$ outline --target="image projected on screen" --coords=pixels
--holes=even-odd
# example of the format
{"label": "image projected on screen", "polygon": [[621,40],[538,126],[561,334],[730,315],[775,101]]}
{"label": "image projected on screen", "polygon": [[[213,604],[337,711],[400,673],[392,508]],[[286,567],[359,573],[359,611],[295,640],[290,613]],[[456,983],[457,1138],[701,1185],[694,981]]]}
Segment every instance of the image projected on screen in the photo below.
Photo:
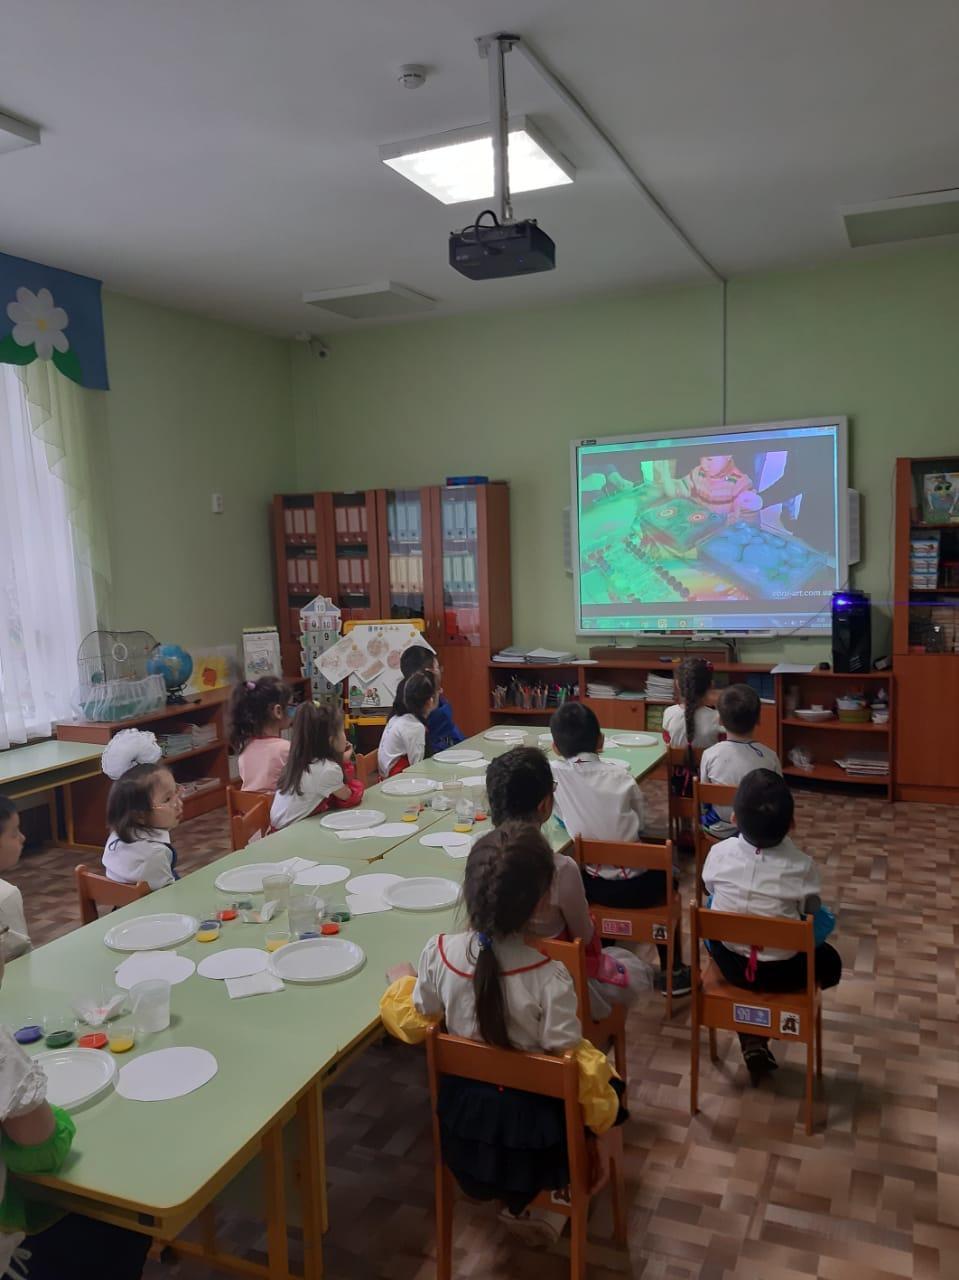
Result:
{"label": "image projected on screen", "polygon": [[845,583],[846,565],[839,566],[845,515],[844,429],[836,424],[725,431],[653,439],[578,443],[574,456],[578,535],[579,632],[828,630],[830,594]]}

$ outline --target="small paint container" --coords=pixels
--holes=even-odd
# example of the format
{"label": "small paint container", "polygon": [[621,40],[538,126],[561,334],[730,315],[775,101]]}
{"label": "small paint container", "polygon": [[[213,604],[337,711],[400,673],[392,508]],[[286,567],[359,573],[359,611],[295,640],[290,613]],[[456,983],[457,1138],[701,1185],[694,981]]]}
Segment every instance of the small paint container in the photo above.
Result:
{"label": "small paint container", "polygon": [[340,924],[351,921],[351,913],[345,905],[338,904],[329,905],[324,913],[324,922]]}
{"label": "small paint container", "polygon": [[110,1052],[119,1055],[134,1049],[136,1039],[134,1027],[129,1024],[113,1024],[108,1033],[108,1047]]}
{"label": "small paint container", "polygon": [[196,941],[202,943],[208,943],[216,941],[219,938],[221,926],[220,921],[215,917],[210,917],[201,921],[199,928],[195,936]]}
{"label": "small paint container", "polygon": [[14,1037],[17,1042],[22,1045],[27,1045],[35,1043],[43,1038],[43,1029],[40,1025],[28,1024],[17,1030]]}
{"label": "small paint container", "polygon": [[[321,937],[320,932],[313,930],[302,932],[299,935],[300,940],[315,939]],[[325,930],[326,926],[321,927]]]}
{"label": "small paint container", "polygon": [[232,899],[224,899],[219,904],[216,913],[217,919],[222,923],[236,920],[238,916],[238,910],[236,902]]}
{"label": "small paint container", "polygon": [[334,921],[327,921],[321,925],[321,934],[324,936],[334,936],[340,932],[340,924]]}
{"label": "small paint container", "polygon": [[401,817],[402,822],[413,823],[417,822],[420,814],[420,805],[417,803],[413,803],[406,806],[403,811]]}
{"label": "small paint container", "polygon": [[289,930],[281,930],[275,929],[267,932],[265,942],[266,950],[271,953],[276,951],[291,942],[292,936]]}
{"label": "small paint container", "polygon": [[47,1048],[53,1049],[62,1048],[74,1042],[77,1031],[77,1023],[73,1014],[60,1011],[44,1018],[43,1023],[44,1042]]}
{"label": "small paint container", "polygon": [[84,1035],[78,1039],[77,1044],[79,1048],[99,1050],[105,1049],[108,1045],[108,1035],[101,1031],[96,1031]]}

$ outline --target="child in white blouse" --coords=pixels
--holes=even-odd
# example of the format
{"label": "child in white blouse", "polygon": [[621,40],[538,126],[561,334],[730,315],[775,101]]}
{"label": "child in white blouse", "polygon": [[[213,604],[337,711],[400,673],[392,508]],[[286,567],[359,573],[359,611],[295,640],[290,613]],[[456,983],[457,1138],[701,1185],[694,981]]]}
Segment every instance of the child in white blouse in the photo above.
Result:
{"label": "child in white blouse", "polygon": [[[610,1003],[633,1004],[651,984],[650,971],[638,957],[621,947],[601,947],[595,930],[578,865],[568,854],[553,851],[554,875],[549,894],[541,901],[527,927],[528,936],[569,940],[580,938],[584,943],[590,983],[591,1011],[594,1018],[601,1019],[610,1015]],[[508,824],[530,824],[543,828],[553,813],[554,778],[545,754],[536,747],[516,747],[494,758],[487,767],[486,782],[492,822],[497,829]]]}
{"label": "child in white blouse", "polygon": [[[7,962],[29,952],[32,947],[25,920],[22,896],[18,888],[4,880],[0,880],[0,926],[3,930],[0,940],[0,961]],[[15,804],[5,796],[0,795],[0,871],[12,870],[18,863],[26,839],[20,828],[19,815]]]}
{"label": "child in white blouse", "polygon": [[[705,860],[702,877],[712,910],[797,920],[820,909],[821,876],[818,867],[789,837],[794,815],[793,797],[783,778],[769,769],[750,771],[738,785],[732,817],[740,833],[713,846]],[[726,980],[737,986],[758,991],[781,992],[804,990],[807,982],[805,953],[712,942],[709,951]],[[764,1037],[739,1034],[745,1062],[753,1084],[778,1066]],[[815,950],[815,980],[824,989],[838,985],[843,967],[838,951],[824,941]]]}
{"label": "child in white blouse", "polygon": [[352,754],[345,732],[343,711],[340,706],[318,705],[310,701],[302,704],[295,715],[289,755],[278,781],[278,788],[272,802],[270,818],[272,827],[277,830],[330,808],[350,808],[360,803],[365,787],[355,776]]}
{"label": "child in white blouse", "polygon": [[[700,778],[702,782],[736,787],[746,774],[758,768],[769,769],[781,775],[782,770],[778,755],[768,747],[754,738],[754,732],[759,722],[761,711],[760,695],[748,684],[733,684],[722,690],[718,702],[718,712],[726,738],[703,752],[700,764]],[[732,820],[732,809],[728,806],[706,806],[702,818],[703,827],[713,838],[722,839],[736,834],[736,827]]]}
{"label": "child in white blouse", "polygon": [[114,780],[108,797],[107,822],[110,832],[103,854],[103,865],[108,878],[126,884],[147,883],[153,891],[179,879],[176,870],[176,852],[169,833],[180,823],[183,806],[173,774],[162,763],[162,753],[153,733],[132,729],[122,731],[111,740],[102,755],[102,770]]}
{"label": "child in white blouse", "polygon": [[[600,758],[604,738],[595,713],[580,702],[565,702],[551,717],[550,728],[557,759],[551,764],[556,785],[555,810],[571,836],[604,841],[635,842],[640,839],[644,810],[642,794],[629,772]],[[605,865],[586,865],[582,875],[587,900],[606,907],[640,909],[666,902],[666,872]],[[678,996],[690,993],[690,971],[681,958],[681,929],[676,927],[671,994]],[[668,952],[664,945],[657,947],[662,972],[657,977],[657,988],[665,995]]]}
{"label": "child in white blouse", "polygon": [[663,736],[668,745],[675,748],[690,746],[696,749],[704,749],[716,743],[720,735],[720,724],[718,712],[707,701],[713,678],[712,664],[699,657],[686,657],[679,663],[674,680],[677,702],[665,709],[663,716]]}
{"label": "child in white blouse", "polygon": [[[522,1051],[562,1054],[573,1050],[580,1069],[580,1099],[586,1124],[599,1134],[626,1117],[619,1103],[623,1088],[604,1055],[583,1039],[572,980],[567,970],[527,945],[523,937],[538,904],[548,892],[554,872],[551,848],[535,826],[497,829],[480,839],[468,855],[463,891],[470,926],[466,933],[434,936],[424,948],[416,971],[411,965],[398,966],[387,975],[392,984],[381,1001],[381,1015],[388,1031],[409,1043],[418,1043],[441,1018],[451,1034]],[[557,1215],[531,1214],[527,1206],[540,1190],[564,1188],[569,1175],[562,1102],[448,1076],[442,1083],[438,1105],[444,1160],[466,1193],[475,1199],[502,1200],[506,1224],[552,1241],[558,1233]]]}
{"label": "child in white blouse", "polygon": [[382,778],[394,775],[422,761],[427,753],[427,720],[438,705],[436,678],[428,671],[418,671],[403,682],[403,703],[406,709],[405,713],[392,715],[385,728],[378,749],[378,771]]}

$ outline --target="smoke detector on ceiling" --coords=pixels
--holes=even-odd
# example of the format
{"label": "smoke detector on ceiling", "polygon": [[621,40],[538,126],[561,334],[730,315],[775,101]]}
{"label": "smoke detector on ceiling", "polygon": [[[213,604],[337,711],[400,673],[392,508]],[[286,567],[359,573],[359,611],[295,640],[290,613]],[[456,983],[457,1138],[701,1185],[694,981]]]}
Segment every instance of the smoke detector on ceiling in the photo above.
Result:
{"label": "smoke detector on ceiling", "polygon": [[415,89],[421,87],[425,84],[427,76],[427,68],[420,64],[405,64],[400,69],[397,78],[399,84],[408,89]]}

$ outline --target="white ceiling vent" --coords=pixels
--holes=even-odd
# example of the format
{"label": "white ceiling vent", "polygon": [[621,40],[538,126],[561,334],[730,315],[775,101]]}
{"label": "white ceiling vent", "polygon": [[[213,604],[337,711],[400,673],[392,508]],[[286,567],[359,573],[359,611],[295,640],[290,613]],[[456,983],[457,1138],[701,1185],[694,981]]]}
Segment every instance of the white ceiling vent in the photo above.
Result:
{"label": "white ceiling vent", "polygon": [[865,205],[848,206],[841,210],[849,243],[852,248],[959,234],[959,189],[945,189],[937,191],[918,193]]}
{"label": "white ceiling vent", "polygon": [[304,293],[303,302],[338,315],[358,320],[387,318],[407,314],[417,314],[432,310],[436,304],[435,299],[405,286],[388,280],[361,285]]}
{"label": "white ceiling vent", "polygon": [[41,138],[41,130],[35,126],[0,112],[0,154],[40,144]]}

